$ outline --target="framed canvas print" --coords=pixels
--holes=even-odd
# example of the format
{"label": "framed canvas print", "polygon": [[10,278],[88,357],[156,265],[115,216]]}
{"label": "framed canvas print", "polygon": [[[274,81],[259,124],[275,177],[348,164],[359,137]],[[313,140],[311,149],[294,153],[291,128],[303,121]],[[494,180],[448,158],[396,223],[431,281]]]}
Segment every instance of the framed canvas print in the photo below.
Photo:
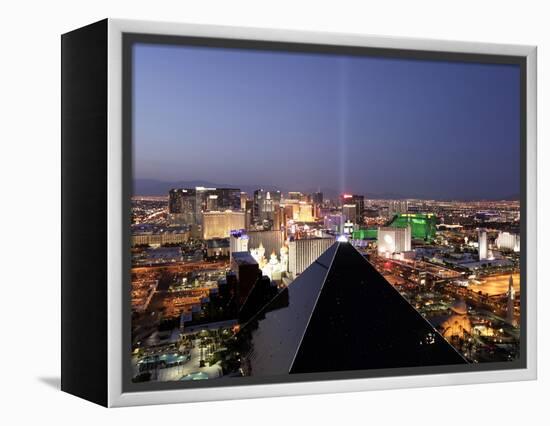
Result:
{"label": "framed canvas print", "polygon": [[132,21],[107,19],[62,35],[62,390],[106,406],[113,406],[536,379],[536,51],[535,47]]}

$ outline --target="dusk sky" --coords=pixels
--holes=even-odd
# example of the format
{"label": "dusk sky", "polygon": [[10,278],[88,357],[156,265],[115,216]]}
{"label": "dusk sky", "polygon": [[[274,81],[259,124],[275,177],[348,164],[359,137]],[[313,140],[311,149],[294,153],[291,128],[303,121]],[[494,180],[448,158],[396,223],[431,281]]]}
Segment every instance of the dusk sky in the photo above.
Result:
{"label": "dusk sky", "polygon": [[231,185],[271,185],[286,190],[312,191],[319,187],[368,194],[397,194],[409,197],[456,199],[497,198],[520,193],[520,66],[460,63],[214,48],[138,44],[134,46],[134,103],[133,122],[134,178],[174,182],[200,180]]}

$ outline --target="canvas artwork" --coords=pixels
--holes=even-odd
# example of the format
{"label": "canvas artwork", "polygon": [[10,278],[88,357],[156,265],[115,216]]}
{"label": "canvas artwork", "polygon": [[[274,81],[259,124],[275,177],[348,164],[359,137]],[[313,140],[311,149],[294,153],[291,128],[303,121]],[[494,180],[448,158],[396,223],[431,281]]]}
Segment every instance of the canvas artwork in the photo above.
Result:
{"label": "canvas artwork", "polygon": [[513,368],[523,365],[522,262],[521,142],[522,138],[521,65],[470,60],[448,60],[299,49],[288,50],[185,42],[157,42],[139,38],[128,45],[131,169],[130,219],[127,245],[129,264],[126,306],[129,313],[126,368],[134,386],[193,386],[252,383],[256,380],[286,381],[332,377],[358,377]]}
{"label": "canvas artwork", "polygon": [[525,46],[105,19],[62,35],[62,179],[61,390],[105,406],[120,406],[522,380],[536,379],[536,279],[537,216],[536,193],[536,46]]}

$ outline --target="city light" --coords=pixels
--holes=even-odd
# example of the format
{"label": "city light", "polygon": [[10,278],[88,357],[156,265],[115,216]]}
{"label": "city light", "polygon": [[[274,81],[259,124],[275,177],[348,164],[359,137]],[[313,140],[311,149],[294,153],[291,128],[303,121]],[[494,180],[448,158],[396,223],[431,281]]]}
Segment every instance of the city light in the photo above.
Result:
{"label": "city light", "polygon": [[[524,273],[521,269],[523,240],[520,197],[508,194],[519,194],[517,127],[515,108],[498,108],[517,100],[518,79],[487,77],[500,63],[479,67],[467,62],[444,68],[427,62],[413,80],[429,89],[437,81],[437,91],[409,89],[411,65],[405,61],[379,61],[357,55],[345,63],[332,55],[302,55],[296,51],[278,68],[284,52],[249,55],[246,61],[235,60],[247,49],[230,49],[218,58],[225,64],[216,68],[217,56],[180,46],[169,51],[150,47],[137,59],[160,55],[172,71],[154,76],[155,66],[137,61],[144,69],[135,73],[135,160],[129,249],[131,286],[130,290],[132,375],[134,382],[190,381],[272,374],[271,367],[294,373],[289,362],[311,373],[341,368],[350,371],[418,365],[481,364],[519,361],[521,354]],[[311,78],[310,71],[320,69],[343,74],[337,78]],[[502,95],[507,87],[490,85],[515,81],[511,97]],[[501,73],[511,73],[514,67],[504,66]],[[396,92],[405,89],[406,103]],[[181,54],[181,61],[169,62]]]}
{"label": "city light", "polygon": [[[420,312],[444,338],[472,363],[515,360],[519,356],[520,294],[518,202],[443,202],[411,199],[405,202],[390,200],[365,200],[361,208],[349,208],[348,199],[358,200],[363,196],[347,194],[332,199],[317,195],[317,205],[312,195],[297,191],[290,193],[256,191],[249,197],[237,188],[197,188],[171,190],[168,197],[135,197],[132,203],[132,295],[133,327],[152,327],[152,334],[136,341],[132,348],[137,380],[199,380],[216,378],[228,374],[221,366],[215,347],[224,347],[239,336],[242,328],[255,315],[254,311],[241,318],[239,312],[251,294],[269,300],[290,286],[335,242],[352,244],[392,286]],[[293,206],[311,205],[314,215],[304,222],[293,212]],[[242,355],[224,354],[234,361],[232,375],[241,370]],[[429,336],[420,343],[433,346],[437,340]],[[176,330],[165,336],[167,324],[171,324]],[[342,216],[344,210],[353,215],[354,221]],[[253,206],[243,211],[240,206]],[[264,305],[259,301],[256,310]]]}

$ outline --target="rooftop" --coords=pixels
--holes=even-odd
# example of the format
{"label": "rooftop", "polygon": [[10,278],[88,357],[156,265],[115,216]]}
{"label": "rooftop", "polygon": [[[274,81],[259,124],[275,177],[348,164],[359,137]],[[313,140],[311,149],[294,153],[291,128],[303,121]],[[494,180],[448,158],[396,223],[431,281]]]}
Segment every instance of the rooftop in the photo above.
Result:
{"label": "rooftop", "polygon": [[256,261],[249,252],[233,252],[232,255],[233,261],[237,263],[239,265],[257,265]]}

